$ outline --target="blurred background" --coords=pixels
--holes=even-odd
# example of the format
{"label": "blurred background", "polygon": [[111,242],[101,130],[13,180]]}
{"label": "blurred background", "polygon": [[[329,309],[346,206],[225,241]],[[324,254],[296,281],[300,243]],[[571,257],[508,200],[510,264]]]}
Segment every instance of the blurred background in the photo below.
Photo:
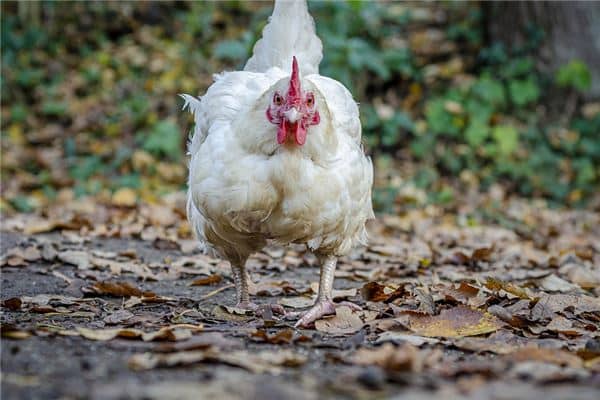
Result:
{"label": "blurred background", "polygon": [[[320,72],[347,84],[360,105],[366,149],[374,158],[376,167],[375,208],[383,213],[431,204],[450,208],[470,193],[494,192],[495,199],[516,196],[542,198],[551,204],[600,209],[600,4],[593,2],[536,3],[313,1],[308,3],[325,49]],[[0,206],[3,213],[31,212],[86,196],[123,207],[157,200],[163,195],[184,190],[186,175],[185,142],[193,121],[190,115],[181,112],[181,92],[201,95],[212,82],[212,73],[242,68],[272,9],[271,2],[1,2],[2,77],[1,88],[2,181]]]}

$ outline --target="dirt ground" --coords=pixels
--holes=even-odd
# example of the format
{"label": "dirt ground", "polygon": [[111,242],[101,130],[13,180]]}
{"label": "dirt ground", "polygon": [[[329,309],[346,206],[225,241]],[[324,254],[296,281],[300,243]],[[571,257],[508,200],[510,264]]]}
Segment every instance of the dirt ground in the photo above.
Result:
{"label": "dirt ground", "polygon": [[[577,368],[569,360],[557,363],[545,356],[530,363],[499,364],[506,352],[469,349],[454,342],[429,342],[427,337],[399,338],[392,341],[400,359],[382,361],[382,354],[363,353],[357,359],[358,349],[382,349],[380,332],[386,328],[367,325],[350,333],[333,334],[325,329],[293,329],[294,320],[279,319],[270,315],[242,315],[217,305],[234,306],[234,291],[227,270],[215,265],[219,281],[209,285],[189,286],[203,276],[183,267],[178,275],[163,275],[158,279],[140,279],[139,274],[114,269],[113,263],[110,270],[73,266],[79,261],[44,254],[50,242],[59,253],[70,246],[109,260],[114,254],[133,256],[143,265],[198,256],[167,244],[136,239],[104,238],[81,239],[49,233],[28,236],[21,233],[2,232],[1,251],[4,259],[16,249],[39,248],[42,255],[25,253],[25,263],[13,266],[5,263],[2,269],[2,399],[303,399],[340,398],[368,399],[379,398],[425,399],[600,399],[600,376],[597,365],[587,369]],[[268,267],[251,264],[254,281],[277,280],[275,285],[262,287],[256,302],[275,302],[300,293],[299,287],[318,281],[318,267],[312,266],[308,256],[299,262],[293,257],[272,263],[281,254],[275,250],[259,257]],[[137,337],[97,338],[95,332],[118,328],[135,328],[146,332],[185,323],[184,328],[203,326],[187,336],[167,336],[165,340],[141,340]],[[151,291],[154,300],[130,305],[131,296],[89,291],[95,284],[116,279],[144,292],[142,299]],[[341,272],[334,283],[337,289],[360,289],[365,284]],[[175,352],[198,355],[196,360],[163,360],[152,364],[140,354],[155,359]],[[580,348],[596,343],[586,333],[580,341],[570,339],[565,348]],[[359,291],[346,297],[365,307]],[[548,334],[535,339],[541,342],[557,340]],[[540,367],[554,366],[540,376],[534,370]],[[282,361],[275,355],[287,354]],[[290,268],[288,262],[300,265]]]}

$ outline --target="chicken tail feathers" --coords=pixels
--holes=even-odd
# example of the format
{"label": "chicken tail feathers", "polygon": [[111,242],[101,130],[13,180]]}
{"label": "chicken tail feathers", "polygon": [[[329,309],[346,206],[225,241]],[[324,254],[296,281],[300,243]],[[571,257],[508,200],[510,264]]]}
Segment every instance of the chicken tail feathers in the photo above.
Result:
{"label": "chicken tail feathers", "polygon": [[184,105],[182,106],[182,110],[187,109],[194,117],[195,125],[194,129],[190,134],[188,142],[188,154],[192,155],[196,153],[206,137],[206,133],[203,133],[203,128],[201,112],[201,99],[187,94],[178,94],[184,101]]}
{"label": "chicken tail feathers", "polygon": [[263,30],[262,37],[254,46],[253,54],[244,67],[244,71],[264,72],[273,67],[278,67],[286,71],[291,69],[293,55],[298,59],[300,71],[305,75],[318,73],[318,67],[322,57],[322,44],[316,33],[314,20],[309,14],[306,0],[276,0],[274,9],[268,23]]}

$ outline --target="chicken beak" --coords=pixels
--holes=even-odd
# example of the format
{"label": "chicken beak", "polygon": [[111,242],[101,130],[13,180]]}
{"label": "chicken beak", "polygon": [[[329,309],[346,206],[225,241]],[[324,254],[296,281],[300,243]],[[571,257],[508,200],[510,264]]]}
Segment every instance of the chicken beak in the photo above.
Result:
{"label": "chicken beak", "polygon": [[297,107],[293,107],[283,113],[285,117],[289,122],[293,124],[300,120],[302,115],[301,114],[296,108]]}

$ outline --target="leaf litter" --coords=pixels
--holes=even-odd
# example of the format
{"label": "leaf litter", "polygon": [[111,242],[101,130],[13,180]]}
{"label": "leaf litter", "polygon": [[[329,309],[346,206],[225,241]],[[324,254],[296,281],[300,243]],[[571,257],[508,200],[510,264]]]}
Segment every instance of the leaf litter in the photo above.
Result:
{"label": "leaf litter", "polygon": [[[125,360],[132,371],[200,365],[231,365],[253,373],[279,374],[296,370],[310,375],[313,358],[328,370],[348,368],[353,384],[369,386],[371,377],[382,385],[406,381],[405,374],[413,377],[411,385],[424,388],[424,376],[440,388],[455,378],[514,381],[591,383],[600,374],[600,315],[598,267],[600,263],[599,217],[552,211],[522,203],[507,203],[507,214],[527,208],[527,234],[492,225],[472,226],[461,222],[474,211],[430,209],[426,212],[407,211],[403,216],[382,216],[369,226],[372,245],[339,260],[333,297],[335,302],[352,301],[362,307],[362,311],[339,306],[335,314],[316,321],[314,330],[295,330],[292,321],[269,313],[254,313],[234,307],[234,290],[228,264],[200,253],[175,206],[185,199],[160,205],[170,210],[155,216],[140,204],[114,207],[105,203],[96,205],[104,222],[95,223],[89,207],[67,206],[34,219],[23,215],[13,216],[10,225],[24,234],[26,225],[41,235],[23,236],[17,244],[0,256],[3,274],[21,272],[57,280],[66,287],[24,295],[12,292],[2,297],[2,340],[27,341],[36,336],[52,342],[56,337],[81,339],[101,346],[147,344]],[[315,258],[301,246],[273,247],[251,258],[248,267],[254,282],[250,289],[258,303],[266,301],[283,305],[290,314],[310,308],[318,290]],[[556,232],[538,244],[530,232],[544,231],[551,224]]]}

